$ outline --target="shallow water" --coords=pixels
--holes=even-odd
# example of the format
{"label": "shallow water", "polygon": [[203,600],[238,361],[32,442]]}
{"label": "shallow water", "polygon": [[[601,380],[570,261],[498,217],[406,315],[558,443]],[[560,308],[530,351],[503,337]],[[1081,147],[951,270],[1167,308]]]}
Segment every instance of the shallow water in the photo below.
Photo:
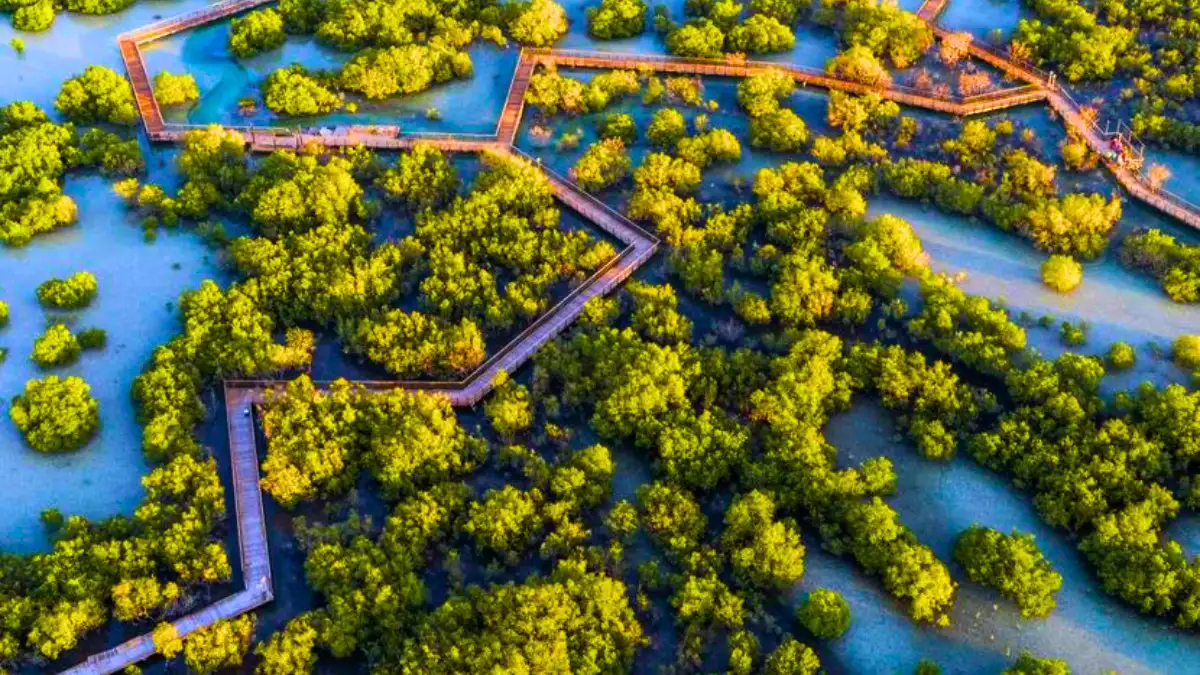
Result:
{"label": "shallow water", "polygon": [[950,30],[969,32],[978,40],[991,42],[990,38],[995,30],[1000,30],[1000,44],[1006,44],[1017,27],[1020,20],[1030,17],[1031,13],[1019,0],[979,0],[975,2],[968,2],[964,0],[951,0],[938,18],[939,25]]}
{"label": "shallow water", "polygon": [[[970,222],[944,213],[930,206],[879,194],[870,201],[869,216],[889,212],[909,222],[921,240],[935,270],[965,274],[960,286],[968,292],[1003,299],[1014,316],[1025,310],[1036,318],[1048,313],[1061,320],[1090,322],[1089,344],[1100,353],[1112,342],[1122,340],[1141,347],[1151,340],[1166,344],[1179,335],[1195,331],[1200,324],[1200,307],[1171,302],[1152,278],[1122,267],[1112,249],[1096,261],[1084,263],[1084,280],[1076,290],[1064,296],[1042,285],[1040,278],[1040,266],[1047,256],[1016,235],[1006,233],[983,221]],[[1036,328],[1029,331],[1030,343],[1050,357],[1062,351],[1055,332]]]}
{"label": "shallow water", "polygon": [[[1067,659],[1076,673],[1099,673],[1115,669],[1123,675],[1184,672],[1180,665],[1200,660],[1200,643],[1194,635],[1170,628],[1166,622],[1145,618],[1102,592],[1088,566],[1065,535],[1043,524],[1026,496],[964,455],[945,463],[924,460],[908,443],[894,440],[891,415],[872,399],[858,398],[850,411],[834,417],[826,428],[826,438],[838,448],[840,464],[851,465],[881,454],[892,459],[898,478],[897,494],[888,499],[905,524],[948,565],[960,586],[948,630],[916,626],[874,580],[867,579],[848,562],[815,551],[816,545],[810,537],[807,572],[800,586],[805,591],[824,585],[845,593],[855,615],[849,633],[829,647],[833,655],[850,673],[908,672],[922,656],[936,660],[947,673],[997,672],[1026,648],[1040,655]],[[990,590],[971,584],[951,557],[956,536],[974,522],[1008,532],[1014,528],[1034,534],[1040,548],[1064,580],[1054,613],[1048,619],[1022,621],[1014,604]]]}
{"label": "shallow water", "polygon": [[[389,124],[415,131],[452,131],[466,133],[492,133],[496,125],[518,56],[515,47],[500,48],[490,43],[477,42],[468,48],[474,65],[474,75],[470,78],[438,85],[425,92],[378,102],[360,101],[358,113],[342,111],[319,117],[281,118],[263,106],[260,88],[270,72],[297,62],[312,70],[337,69],[351,56],[319,43],[313,38],[291,38],[280,48],[243,60],[230,55],[227,47],[230,25],[229,20],[197,28],[151,44],[144,52],[148,71],[151,77],[164,70],[195,75],[202,97],[189,106],[182,106],[163,112],[168,121],[197,124],[218,123],[228,125],[297,126],[351,124]],[[258,103],[255,113],[242,115],[237,109],[241,98],[254,98]],[[428,119],[425,113],[430,109],[438,109],[441,119]]]}
{"label": "shallow water", "polygon": [[[28,448],[6,414],[0,420],[0,466],[4,466],[5,498],[0,506],[0,548],[21,553],[46,546],[36,514],[47,507],[95,518],[131,512],[142,496],[140,478],[147,470],[141,454],[141,433],[130,398],[132,382],[156,346],[169,340],[178,330],[177,314],[168,308],[182,291],[196,287],[205,278],[222,278],[211,255],[198,236],[185,232],[161,234],[155,243],[145,243],[140,226],[131,220],[106,179],[98,176],[70,176],[64,189],[79,205],[79,223],[52,235],[38,237],[24,249],[0,248],[0,297],[10,304],[11,324],[0,331],[0,345],[9,348],[8,360],[0,366],[0,397],[6,400],[23,390],[25,381],[49,374],[81,376],[89,383],[100,407],[101,431],[84,449],[59,456],[44,456]],[[108,332],[108,346],[101,352],[86,352],[76,364],[43,372],[30,360],[34,340],[44,329],[50,316],[70,317],[73,328],[100,327]],[[89,308],[74,313],[47,313],[38,305],[35,286],[51,277],[64,277],[81,270],[91,271],[99,280],[99,296]]]}
{"label": "shallow water", "polygon": [[[732,78],[704,77],[700,79],[703,100],[717,102],[716,111],[703,106],[686,106],[668,101],[666,97],[653,104],[643,104],[639,93],[616,101],[600,112],[578,115],[558,115],[547,117],[534,107],[522,119],[516,142],[521,149],[542,160],[545,165],[566,176],[591,144],[598,140],[597,125],[607,115],[625,113],[633,117],[639,136],[628,148],[634,168],[640,165],[648,153],[663,151],[647,140],[645,133],[655,113],[662,108],[677,107],[688,122],[689,134],[694,134],[697,117],[707,116],[707,129],[724,128],[733,133],[741,143],[741,158],[737,162],[712,165],[706,169],[697,198],[703,201],[721,201],[746,198],[747,191],[730,185],[750,186],[757,170],[791,160],[803,161],[809,158],[803,153],[776,153],[752,148],[749,143],[749,121],[740,108],[736,96],[738,81]],[[810,135],[831,133],[825,121],[826,95],[818,89],[799,88],[784,102],[806,121]],[[578,147],[559,151],[555,145],[565,132],[583,131]],[[588,82],[598,71],[562,69],[561,74]],[[552,132],[548,139],[540,139],[532,132],[536,127],[548,128]]]}
{"label": "shallow water", "polygon": [[[116,42],[118,34],[163,18],[180,14],[209,4],[202,0],[180,0],[169,2],[143,0],[119,14],[107,16],[88,16],[60,13],[49,31],[33,34],[13,30],[7,14],[0,23],[0,104],[18,100],[30,100],[49,111],[53,111],[53,101],[63,80],[81,72],[88,64],[102,65],[123,73],[124,69]],[[7,45],[14,36],[25,41],[26,49],[24,55],[19,55]]]}

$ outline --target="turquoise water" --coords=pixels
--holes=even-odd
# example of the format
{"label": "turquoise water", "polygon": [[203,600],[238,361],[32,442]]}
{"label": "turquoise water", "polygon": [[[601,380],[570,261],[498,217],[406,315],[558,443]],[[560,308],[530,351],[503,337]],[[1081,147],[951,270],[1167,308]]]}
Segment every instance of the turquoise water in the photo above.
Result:
{"label": "turquoise water", "polygon": [[[874,580],[864,577],[851,562],[820,553],[815,538],[808,537],[807,570],[800,591],[822,586],[839,589],[851,604],[854,619],[847,635],[827,646],[837,663],[852,673],[908,673],[922,656],[932,658],[949,674],[1000,672],[1024,649],[1067,660],[1075,673],[1095,675],[1114,669],[1124,675],[1187,672],[1183,664],[1200,660],[1200,644],[1195,635],[1171,629],[1165,622],[1146,619],[1104,594],[1071,540],[1042,523],[1027,496],[1008,486],[1003,478],[986,470],[964,455],[943,464],[922,459],[910,445],[894,440],[891,415],[871,399],[859,398],[850,412],[832,418],[825,437],[839,449],[840,464],[851,465],[881,454],[892,459],[898,478],[897,494],[888,499],[906,525],[947,564],[960,585],[948,630],[916,626]],[[969,583],[952,559],[953,541],[962,530],[975,522],[1005,531],[1015,528],[1034,534],[1040,548],[1064,579],[1054,613],[1046,620],[1022,621],[1014,604],[989,590]]]}
{"label": "turquoise water", "polygon": [[949,30],[970,32],[977,40],[989,40],[994,30],[999,29],[1001,33],[1000,44],[1006,44],[1022,18],[1029,18],[1031,12],[1018,0],[978,0],[974,2],[967,2],[963,0],[951,0],[940,15],[938,23]]}
{"label": "turquoise water", "polygon": [[[0,345],[9,348],[8,360],[0,366],[0,397],[6,401],[0,424],[0,461],[5,479],[4,499],[0,504],[0,548],[21,553],[46,546],[36,514],[49,507],[94,518],[131,512],[143,495],[139,478],[148,471],[141,454],[141,433],[130,398],[131,383],[156,346],[169,340],[178,330],[176,313],[166,308],[185,290],[196,287],[204,279],[222,277],[199,237],[183,232],[160,235],[154,244],[145,243],[140,226],[130,218],[105,179],[96,175],[68,177],[65,192],[79,204],[79,221],[74,227],[41,237],[22,249],[0,248],[0,297],[10,305],[11,323],[0,331]],[[25,381],[45,375],[30,359],[34,339],[43,331],[50,316],[65,317],[75,328],[98,327],[108,332],[108,345],[102,352],[86,352],[77,364],[48,371],[61,376],[77,375],[87,380],[100,407],[101,429],[97,437],[82,450],[59,456],[44,456],[26,447],[7,415],[7,400],[23,390]],[[99,296],[88,309],[72,313],[47,313],[38,305],[34,291],[38,284],[51,277],[64,277],[81,270],[91,271],[99,282]]]}
{"label": "turquoise water", "polygon": [[[681,23],[686,20],[683,0],[671,0],[659,3],[649,3],[650,9],[647,18],[647,28],[641,35],[619,40],[596,40],[588,35],[586,10],[590,7],[598,7],[600,3],[595,0],[564,0],[561,4],[567,12],[570,25],[567,35],[556,46],[564,48],[618,52],[667,53],[663,37],[653,31],[653,8],[658,5],[666,6],[673,22]],[[775,54],[753,55],[754,59],[819,68],[824,68],[826,61],[838,52],[836,36],[832,30],[809,22],[801,22],[792,27],[797,41],[793,49]]]}
{"label": "turquoise water", "polygon": [[960,275],[960,286],[969,293],[1003,299],[1014,316],[1025,310],[1036,318],[1048,313],[1057,318],[1054,329],[1028,328],[1029,344],[1050,357],[1066,350],[1057,337],[1058,321],[1089,322],[1088,343],[1081,349],[1086,353],[1103,353],[1113,341],[1126,341],[1138,348],[1138,367],[1113,379],[1131,387],[1145,378],[1157,381],[1187,381],[1184,373],[1165,360],[1154,358],[1149,342],[1167,346],[1177,335],[1195,332],[1200,323],[1200,308],[1193,305],[1182,305],[1169,301],[1154,279],[1120,266],[1114,249],[1095,261],[1084,263],[1084,282],[1070,294],[1059,294],[1041,284],[1039,267],[1046,257],[1022,239],[983,222],[968,222],[916,202],[880,195],[871,200],[869,214],[891,213],[908,221],[922,241],[934,269]]}
{"label": "turquoise water", "polygon": [[[63,80],[82,71],[86,65],[99,64],[123,73],[123,67],[116,41],[118,34],[158,20],[186,12],[209,4],[201,0],[178,0],[173,2],[143,1],[118,14],[109,16],[88,16],[60,13],[51,29],[37,34],[20,32],[13,29],[7,15],[0,22],[0,93],[0,103],[23,99],[30,100],[47,110],[52,110],[54,99]],[[26,49],[24,55],[19,55],[7,45],[14,36],[25,41]]]}
{"label": "turquoise water", "polygon": [[[693,132],[696,119],[702,115],[708,117],[708,128],[724,128],[736,135],[741,143],[741,157],[738,162],[712,165],[705,172],[697,199],[708,201],[747,198],[748,191],[729,188],[735,181],[749,188],[758,169],[791,160],[802,161],[809,158],[804,153],[774,153],[751,148],[748,140],[749,121],[738,105],[736,95],[738,81],[732,78],[706,77],[700,79],[703,99],[717,102],[717,110],[694,106],[681,107],[668,102],[665,98],[652,105],[642,104],[639,94],[614,102],[602,112],[571,116],[561,114],[548,118],[531,106],[522,120],[517,139],[517,147],[543,160],[543,164],[565,175],[598,137],[596,124],[609,114],[628,113],[634,118],[639,136],[628,148],[635,168],[647,154],[661,150],[646,140],[645,133],[655,112],[666,107],[678,107],[688,122],[689,134]],[[825,122],[826,95],[819,89],[799,88],[784,102],[806,121],[810,134],[827,134],[832,131]],[[555,143],[564,133],[582,129],[583,134],[577,148],[558,151]],[[564,70],[563,74],[586,81],[595,75],[595,71]],[[533,134],[535,127],[549,128],[552,132],[548,141]]]}
{"label": "turquoise water", "polygon": [[[376,102],[362,101],[357,113],[342,112],[311,118],[280,118],[263,106],[260,88],[270,72],[297,62],[310,69],[336,69],[351,56],[318,43],[313,38],[290,38],[283,46],[248,59],[238,59],[228,52],[229,21],[204,26],[151,44],[144,51],[147,69],[151,77],[164,70],[176,73],[190,73],[196,78],[202,97],[192,104],[163,111],[167,121],[197,124],[304,126],[345,124],[398,124],[405,130],[492,133],[498,120],[518,56],[516,47],[500,48],[490,43],[476,43],[468,48],[474,65],[474,76],[469,79],[452,81],[415,95]],[[259,102],[254,113],[245,115],[238,112],[238,101],[246,96]],[[435,120],[425,118],[429,108],[439,109],[442,118]]]}
{"label": "turquoise water", "polygon": [[[22,249],[0,248],[0,297],[10,305],[11,324],[0,331],[0,345],[9,348],[8,360],[0,366],[0,396],[4,401],[0,424],[0,465],[4,470],[6,498],[0,506],[0,548],[14,553],[46,548],[37,513],[48,507],[96,518],[131,512],[143,495],[139,480],[147,470],[140,449],[141,435],[129,397],[132,382],[155,347],[177,333],[176,318],[165,306],[206,278],[221,278],[211,254],[198,237],[185,233],[162,235],[153,245],[144,242],[140,227],[130,219],[106,180],[98,176],[73,174],[66,179],[65,191],[80,207],[76,226],[38,239]],[[100,295],[89,309],[76,313],[72,326],[99,327],[108,331],[108,345],[103,352],[87,353],[73,366],[50,371],[60,375],[79,375],[89,383],[100,406],[101,432],[81,451],[58,457],[42,456],[27,448],[7,415],[8,399],[22,391],[27,380],[45,375],[29,359],[34,339],[44,330],[48,316],[37,304],[33,289],[48,277],[67,275],[86,268],[98,277]],[[118,33],[207,4],[193,0],[140,3],[116,16],[94,17],[60,14],[51,30],[40,34],[17,33],[6,20],[0,23],[0,85],[0,103],[29,99],[51,113],[60,83],[93,62],[123,71],[116,40]],[[176,182],[168,151],[147,156],[151,179],[168,185]],[[19,56],[6,45],[16,35],[26,42],[26,53]]]}
{"label": "turquoise water", "polygon": [[[566,48],[587,49],[620,52],[665,52],[665,46],[661,36],[653,31],[653,8],[656,3],[648,3],[649,7],[647,15],[646,29],[641,35],[619,40],[595,40],[588,35],[586,11],[590,7],[599,7],[599,0],[563,0],[560,4],[565,9],[569,22],[568,34],[555,46]],[[668,8],[671,19],[676,22],[684,22],[684,0],[669,0],[660,4]]]}
{"label": "turquoise water", "polygon": [[1147,167],[1159,164],[1168,168],[1171,174],[1169,178],[1163,183],[1163,188],[1180,195],[1189,200],[1195,202],[1200,201],[1200,157],[1158,147],[1147,147],[1145,151],[1145,162]]}

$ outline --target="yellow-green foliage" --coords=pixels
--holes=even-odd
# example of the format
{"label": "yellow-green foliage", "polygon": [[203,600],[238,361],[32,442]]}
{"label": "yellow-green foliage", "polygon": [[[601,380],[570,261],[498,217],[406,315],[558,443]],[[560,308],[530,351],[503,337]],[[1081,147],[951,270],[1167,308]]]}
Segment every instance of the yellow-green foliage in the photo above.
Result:
{"label": "yellow-green foliage", "polygon": [[27,383],[23,394],[13,398],[9,412],[11,418],[30,446],[39,452],[50,453],[71,451],[83,446],[94,436],[99,427],[98,403],[90,396],[90,387],[80,378],[73,376],[61,379],[56,376],[49,376],[42,380],[32,380]]}
{"label": "yellow-green foliage", "polygon": [[1082,265],[1069,256],[1055,254],[1049,257],[1041,266],[1041,276],[1044,284],[1060,293],[1067,293],[1078,287],[1082,280]]}
{"label": "yellow-green foliage", "polygon": [[154,90],[155,96],[160,106],[171,107],[199,99],[199,89],[193,76],[189,74],[176,75],[166,71],[161,71],[154,77]]}
{"label": "yellow-green foliage", "polygon": [[1181,335],[1175,340],[1172,350],[1172,355],[1175,362],[1181,367],[1194,371],[1200,371],[1200,335],[1193,334],[1191,335]]}
{"label": "yellow-green foliage", "polygon": [[35,340],[32,354],[32,358],[42,369],[71,364],[80,356],[81,346],[77,339],[63,323],[56,323],[48,328],[42,335]]}
{"label": "yellow-green foliage", "polygon": [[45,307],[57,309],[80,309],[89,305],[98,293],[98,283],[94,275],[89,272],[80,271],[65,279],[52,278],[39,285],[36,292],[39,302]]}

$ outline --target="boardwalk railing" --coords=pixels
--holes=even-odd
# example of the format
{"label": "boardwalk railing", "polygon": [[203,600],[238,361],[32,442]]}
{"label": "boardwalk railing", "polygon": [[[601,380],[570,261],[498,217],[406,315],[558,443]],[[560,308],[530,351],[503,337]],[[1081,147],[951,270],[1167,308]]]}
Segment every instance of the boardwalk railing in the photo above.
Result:
{"label": "boardwalk railing", "polygon": [[524,109],[525,96],[536,62],[530,58],[523,49],[515,69],[500,117],[497,124],[496,135],[499,141],[509,145],[515,145],[515,138]]}
{"label": "boardwalk railing", "polygon": [[949,0],[925,0],[918,9],[917,14],[920,18],[929,23],[935,22],[940,14],[945,8]]}
{"label": "boardwalk railing", "polygon": [[[1056,76],[1027,62],[1018,60],[1008,53],[972,40],[970,54],[1042,90],[1045,98],[1066,124],[1088,143],[1089,147],[1101,157],[1104,165],[1127,192],[1164,213],[1195,229],[1200,229],[1200,208],[1181,196],[1156,186],[1145,171],[1145,166],[1139,166],[1136,170],[1108,158],[1112,137],[1118,135],[1101,128],[1094,115],[1085,113],[1084,108],[1058,80]],[[936,24],[936,18],[949,0],[925,0],[918,13],[942,39],[952,33]],[[1134,138],[1133,143],[1141,144]]]}
{"label": "boardwalk railing", "polygon": [[135,29],[118,35],[118,42],[131,41],[138,43],[148,42],[195,27],[263,5],[277,1],[275,0],[225,0]]}
{"label": "boardwalk railing", "polygon": [[[219,621],[236,617],[271,601],[274,596],[263,502],[259,487],[258,459],[252,418],[242,413],[249,404],[245,393],[226,388],[226,414],[229,433],[231,464],[239,554],[244,584],[243,590],[171,622],[180,638]],[[156,649],[152,633],[145,633],[108,650],[92,655],[81,664],[63,671],[61,675],[107,675],[155,655]]]}
{"label": "boardwalk railing", "polygon": [[935,91],[894,84],[873,86],[807,67],[737,58],[717,59],[543,48],[525,50],[531,59],[543,64],[569,67],[643,69],[647,68],[659,71],[716,76],[741,77],[770,72],[785,72],[804,84],[861,94],[872,93],[906,104],[958,115],[971,115],[1029,103],[1043,99],[1045,93],[1027,85],[966,97],[941,94]]}
{"label": "boardwalk railing", "polygon": [[[359,381],[354,384],[368,389],[381,390],[403,389],[445,395],[454,406],[474,406],[491,391],[496,377],[500,371],[512,372],[519,368],[543,345],[555,337],[578,317],[589,300],[609,293],[654,255],[659,244],[658,239],[604,203],[578,188],[562,176],[541,166],[558,199],[594,224],[626,244],[625,248],[601,267],[477,368],[460,381]],[[260,392],[282,386],[283,382],[264,380],[240,380],[226,382],[227,387]],[[535,160],[514,147],[511,156],[535,164]]]}

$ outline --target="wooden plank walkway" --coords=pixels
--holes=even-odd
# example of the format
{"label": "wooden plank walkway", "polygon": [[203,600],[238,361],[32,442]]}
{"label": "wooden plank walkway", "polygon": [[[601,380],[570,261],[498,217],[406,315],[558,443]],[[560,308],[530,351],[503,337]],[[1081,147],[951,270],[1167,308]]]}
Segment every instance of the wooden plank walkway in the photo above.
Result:
{"label": "wooden plank walkway", "polygon": [[[1090,148],[1102,158],[1102,162],[1118,182],[1129,194],[1194,229],[1200,230],[1200,207],[1181,196],[1154,185],[1142,170],[1135,170],[1111,160],[1108,155],[1112,148],[1112,136],[1099,129],[1092,115],[1084,114],[1082,107],[1071,97],[1055,75],[1026,62],[1017,60],[1000,49],[981,44],[974,40],[970,43],[969,54],[997,68],[1010,77],[1026,82],[1028,86],[1041,89],[1048,104],[1062,119],[1065,125],[1086,141]],[[920,10],[926,13],[919,16],[927,21],[939,39],[944,39],[953,33],[935,24],[936,19],[949,0],[927,0]]]}
{"label": "wooden plank walkway", "polygon": [[[961,116],[985,113],[1044,100],[1104,158],[1111,140],[1086,117],[1057,81],[1055,76],[1000,50],[972,40],[969,47],[970,55],[995,67],[1026,85],[968,97],[953,97],[897,85],[871,87],[820,71],[791,65],[738,59],[712,60],[641,54],[618,54],[590,51],[551,49],[523,49],[494,134],[382,135],[362,126],[343,127],[332,132],[290,131],[266,128],[242,128],[252,150],[297,149],[311,143],[332,147],[358,145],[387,150],[410,149],[414,143],[427,142],[451,152],[478,152],[512,145],[518,130],[530,76],[538,64],[594,68],[648,68],[657,72],[741,77],[781,69],[803,84],[860,94],[875,93],[900,103]],[[119,44],[147,135],[153,141],[177,141],[197,125],[167,125],[163,121],[140,50],[142,44],[275,1],[271,0],[227,0],[120,35]],[[1154,186],[1143,173],[1119,166],[1105,158],[1104,164],[1129,193],[1196,229],[1200,229],[1200,207],[1181,197]],[[937,19],[950,0],[924,0],[917,13],[942,40],[953,33],[937,25]]]}
{"label": "wooden plank walkway", "polygon": [[528,88],[529,82],[537,63],[535,59],[529,58],[526,51],[522,49],[497,127],[497,139],[507,145],[514,145],[525,103],[525,94]]}
{"label": "wooden plank walkway", "polygon": [[261,6],[277,0],[225,0],[189,12],[177,15],[118,35],[118,41],[132,41],[139,44],[159,39]]}
{"label": "wooden plank walkway", "polygon": [[[244,582],[243,590],[172,622],[181,637],[221,620],[237,617],[273,600],[273,588],[262,496],[259,486],[258,459],[253,418],[244,414],[254,397],[251,393],[235,388],[226,387],[226,411],[230,445],[231,466],[240,561]],[[152,633],[146,633],[109,650],[91,656],[81,664],[61,672],[65,675],[105,675],[118,672],[127,666],[153,656],[155,651]]]}
{"label": "wooden plank walkway", "polygon": [[678,74],[735,77],[745,77],[773,72],[784,72],[805,85],[860,94],[872,93],[903,104],[961,116],[975,115],[1043,100],[1046,94],[1043,89],[1035,86],[1020,86],[968,97],[942,95],[931,91],[896,85],[876,87],[833,75],[821,70],[786,64],[740,59],[704,59],[642,54],[613,53],[596,51],[555,49],[525,49],[521,60],[528,58],[540,64],[567,67],[642,70]]}
{"label": "wooden plank walkway", "polygon": [[140,45],[266,4],[276,0],[227,0],[197,10],[167,19],[118,35],[118,43],[126,70],[134,90],[135,98],[147,135],[152,140],[166,140],[155,137],[164,130],[164,123],[140,49]]}
{"label": "wooden plank walkway", "polygon": [[924,0],[917,12],[917,16],[926,22],[932,24],[936,21],[938,17],[945,8],[949,0]]}
{"label": "wooden plank walkway", "polygon": [[[587,302],[611,292],[654,255],[659,245],[658,239],[600,201],[580,189],[563,176],[541,167],[559,201],[625,244],[624,249],[461,381],[447,382],[413,381],[358,381],[355,385],[376,390],[402,389],[444,395],[456,406],[473,406],[483,399],[492,389],[499,371],[514,372],[530,359],[543,345],[556,337],[578,318]],[[256,393],[254,401],[262,401],[262,391],[283,386],[280,381],[241,380],[227,382],[227,386]],[[536,160],[516,149],[501,147],[496,151],[511,158],[535,164]]]}

